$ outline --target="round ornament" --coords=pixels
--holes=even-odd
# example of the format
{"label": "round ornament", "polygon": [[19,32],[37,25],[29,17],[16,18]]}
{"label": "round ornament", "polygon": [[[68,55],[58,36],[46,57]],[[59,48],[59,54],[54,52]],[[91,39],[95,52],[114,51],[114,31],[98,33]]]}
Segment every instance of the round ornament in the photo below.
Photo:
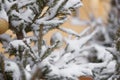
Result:
{"label": "round ornament", "polygon": [[5,33],[8,29],[9,27],[9,23],[4,19],[0,18],[0,34],[1,34]]}

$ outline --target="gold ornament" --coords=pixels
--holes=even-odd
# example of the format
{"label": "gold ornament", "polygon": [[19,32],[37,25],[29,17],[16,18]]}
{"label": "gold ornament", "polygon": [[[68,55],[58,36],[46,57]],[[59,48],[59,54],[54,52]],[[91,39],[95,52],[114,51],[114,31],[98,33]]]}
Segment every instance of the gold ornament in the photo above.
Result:
{"label": "gold ornament", "polygon": [[8,29],[9,27],[9,23],[4,19],[0,18],[0,34],[1,34],[5,33]]}

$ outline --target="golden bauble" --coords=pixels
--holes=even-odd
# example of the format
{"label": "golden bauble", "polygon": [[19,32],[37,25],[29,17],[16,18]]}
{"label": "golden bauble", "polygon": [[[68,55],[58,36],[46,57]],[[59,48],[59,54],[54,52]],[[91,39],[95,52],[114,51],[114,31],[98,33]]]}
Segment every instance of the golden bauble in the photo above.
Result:
{"label": "golden bauble", "polygon": [[5,33],[8,29],[9,27],[9,23],[4,19],[0,18],[0,34],[1,34]]}

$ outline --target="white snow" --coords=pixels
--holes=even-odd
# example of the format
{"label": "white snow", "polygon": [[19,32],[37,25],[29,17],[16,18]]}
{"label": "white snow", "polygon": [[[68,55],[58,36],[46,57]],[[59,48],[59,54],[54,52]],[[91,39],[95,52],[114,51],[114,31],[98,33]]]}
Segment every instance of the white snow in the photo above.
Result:
{"label": "white snow", "polygon": [[83,5],[81,1],[82,0],[68,0],[68,1],[64,7],[64,9],[74,8],[79,7]]}
{"label": "white snow", "polygon": [[[100,25],[103,23],[99,20],[94,21],[90,23],[89,23],[92,28],[90,27],[86,29],[86,30],[79,34],[74,31],[70,29],[64,28],[58,28],[58,29],[76,37],[77,38],[65,38],[58,32],[54,33],[51,38],[51,45],[49,46],[46,44],[42,44],[41,49],[41,54],[39,57],[38,52],[38,42],[37,42],[39,35],[38,37],[39,31],[39,27],[42,23],[44,25],[43,32],[43,34],[45,34],[52,29],[64,23],[67,19],[67,14],[65,13],[70,13],[70,9],[76,8],[80,6],[82,6],[81,0],[48,0],[47,4],[45,5],[49,7],[47,11],[45,12],[46,14],[42,16],[38,16],[34,22],[33,24],[33,20],[37,13],[34,12],[36,9],[39,14],[39,5],[36,4],[37,0],[3,0],[6,2],[0,6],[2,6],[2,10],[0,12],[0,18],[2,18],[8,21],[10,16],[12,17],[10,22],[12,26],[10,27],[16,28],[14,29],[19,30],[19,28],[22,28],[23,34],[27,37],[26,33],[25,28],[29,28],[32,26],[34,34],[36,35],[32,36],[36,38],[34,46],[30,46],[31,41],[30,38],[25,38],[21,40],[14,40],[10,39],[10,36],[5,35],[1,35],[0,38],[5,39],[10,43],[7,46],[6,50],[14,49],[18,50],[21,45],[23,48],[28,50],[29,57],[25,58],[27,61],[26,65],[28,65],[23,70],[27,79],[28,80],[30,80],[31,76],[30,72],[31,73],[35,73],[33,72],[39,67],[43,72],[47,66],[50,71],[51,72],[45,75],[50,78],[59,77],[59,78],[63,77],[63,80],[68,80],[68,78],[72,78],[73,80],[77,80],[77,78],[83,75],[89,75],[87,76],[93,75],[93,71],[99,72],[100,71],[96,69],[99,68],[106,68],[101,72],[104,73],[114,73],[116,66],[117,62],[114,60],[113,55],[108,52],[106,47],[97,43],[97,41],[91,39],[94,39],[96,33],[100,33],[104,34],[105,38],[105,42],[110,42],[110,38],[104,25]],[[5,60],[5,71],[8,72],[13,72],[13,80],[21,80],[21,72],[19,67],[17,63],[13,61],[7,60]],[[37,59],[39,61],[41,57],[45,54],[46,50],[47,50],[54,47],[57,41],[61,42],[60,43],[60,48],[56,47],[58,49],[55,49],[51,52],[50,52],[48,56],[40,62],[36,63]],[[89,62],[88,58],[91,57],[88,55],[92,54],[92,49],[96,50],[95,54],[97,59],[102,60],[102,62],[95,63]],[[56,13],[62,13],[66,14],[63,20],[56,17]],[[77,19],[79,18],[74,18],[74,19],[73,23],[81,25],[80,20]],[[16,9],[10,10],[11,8],[15,3],[17,6],[17,11]],[[61,48],[61,44],[63,44],[64,40],[66,44],[65,48]],[[37,58],[35,62],[31,59]],[[53,5],[54,1],[56,1],[56,5]],[[98,25],[96,24],[99,24],[99,28],[94,26]],[[20,62],[24,61],[24,59],[23,58]],[[27,8],[23,6],[28,5]],[[25,42],[29,45],[26,45],[24,41],[27,41]],[[35,9],[34,10],[31,9],[31,7]],[[20,26],[22,24],[25,26]],[[28,24],[32,24],[30,25],[28,27]],[[6,13],[9,12],[9,14]],[[67,1],[66,3],[64,2]],[[65,3],[64,5],[62,4]],[[31,57],[32,54],[32,58]]]}
{"label": "white snow", "polygon": [[[24,43],[24,40],[15,40],[11,41],[8,45],[6,49],[6,51],[10,51],[8,50],[13,49],[19,50],[19,48],[20,46],[25,48],[28,49],[27,45]],[[31,43],[30,42],[30,38],[26,39],[25,39],[27,44]]]}
{"label": "white snow", "polygon": [[[5,60],[5,72],[9,72],[7,73],[12,72],[13,74],[12,73],[13,80],[22,80],[21,74],[22,75],[18,65],[14,62],[9,60]],[[24,70],[23,70],[25,73],[26,80],[30,80],[31,76],[31,75],[28,71]]]}
{"label": "white snow", "polygon": [[21,80],[21,75],[18,65],[14,62],[7,60],[5,62],[5,72],[13,72],[13,76],[12,74],[13,80]]}
{"label": "white snow", "polygon": [[8,17],[6,12],[3,8],[0,12],[0,18],[5,19],[8,23]]}

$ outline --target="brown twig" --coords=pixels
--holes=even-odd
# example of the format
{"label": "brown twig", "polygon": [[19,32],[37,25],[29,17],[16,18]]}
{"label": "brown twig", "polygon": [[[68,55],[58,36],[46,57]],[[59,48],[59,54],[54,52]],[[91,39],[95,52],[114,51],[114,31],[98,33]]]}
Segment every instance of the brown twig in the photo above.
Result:
{"label": "brown twig", "polygon": [[42,77],[43,79],[43,76],[40,68],[37,68],[31,79],[32,80],[37,80],[35,79],[39,77],[40,79],[41,80]]}
{"label": "brown twig", "polygon": [[38,41],[38,51],[40,57],[42,45],[43,35],[43,27],[44,27],[42,23],[39,28],[40,28]]}

